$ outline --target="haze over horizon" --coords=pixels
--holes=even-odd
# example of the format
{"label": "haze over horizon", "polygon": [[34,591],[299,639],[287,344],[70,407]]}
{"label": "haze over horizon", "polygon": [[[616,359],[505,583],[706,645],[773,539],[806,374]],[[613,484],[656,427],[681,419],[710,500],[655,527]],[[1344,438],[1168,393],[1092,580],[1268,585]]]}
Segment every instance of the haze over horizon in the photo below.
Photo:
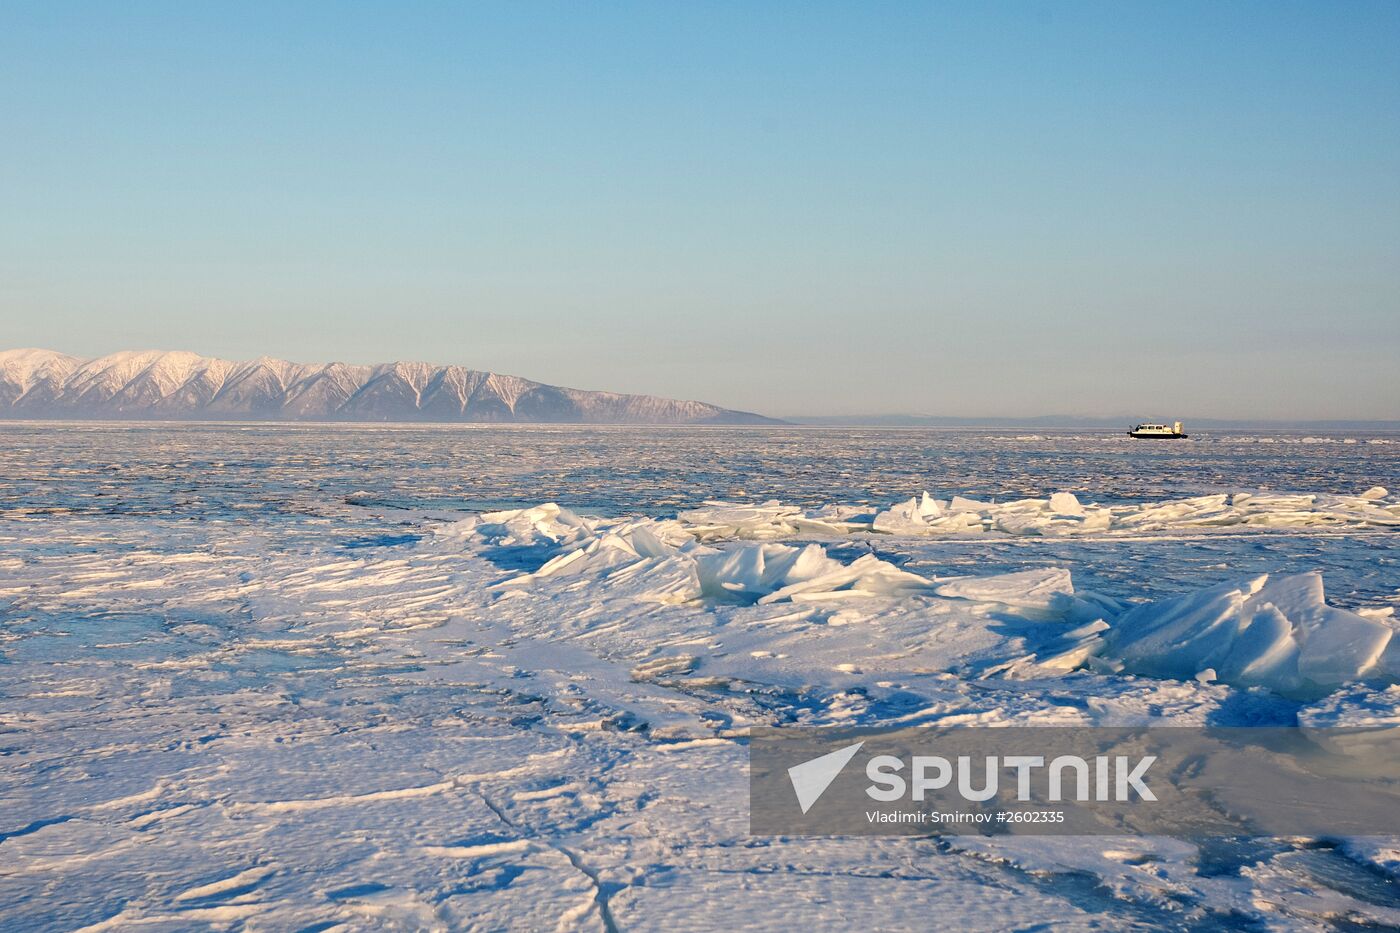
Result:
{"label": "haze over horizon", "polygon": [[[1304,427],[1323,427],[1372,426],[1379,430],[1400,429],[1400,419],[1349,419],[1342,417],[1315,419],[1270,419],[1257,417],[1219,416],[1213,413],[1160,411],[1099,413],[1095,415],[1070,412],[1016,412],[1009,415],[990,415],[974,412],[957,415],[941,412],[918,412],[914,410],[891,410],[887,412],[824,413],[756,412],[763,416],[806,426],[878,426],[901,427],[966,425],[1043,427],[1047,429],[1102,426],[1119,422],[1127,424],[1151,420],[1174,420],[1216,426],[1257,423],[1263,426],[1299,424]],[[353,360],[278,360],[304,370],[326,367],[386,368],[399,365],[467,368],[460,365],[429,360],[380,360],[375,363],[359,363]],[[144,356],[148,354],[193,354],[187,350],[174,350],[145,347],[103,354],[83,361],[90,363],[101,360],[114,362],[113,371],[127,371],[120,381],[137,372],[126,363],[116,363],[121,357]],[[51,347],[0,347],[0,388],[8,375],[3,361],[12,353],[63,353]],[[259,359],[277,359],[267,353],[244,360],[224,360],[233,364],[250,364]],[[704,399],[668,399],[672,401],[709,403]],[[607,394],[611,390],[582,388],[581,391]],[[508,377],[530,378],[518,373],[502,373]],[[738,409],[738,416],[753,413],[751,409]],[[0,408],[0,420],[7,416],[6,410]],[[168,381],[168,374],[156,378]],[[581,387],[565,387],[579,392]],[[166,389],[175,392],[174,383]],[[209,362],[218,357],[203,357]],[[20,368],[35,366],[31,362]],[[663,396],[657,401],[669,401]],[[138,421],[149,415],[139,415]]]}
{"label": "haze over horizon", "polygon": [[1296,420],[1400,418],[1400,4],[1292,5],[1235,2],[1128,8],[1111,4],[702,6],[343,6],[29,5],[0,8],[0,103],[7,127],[0,169],[0,347],[44,347],[85,357],[154,346],[238,360],[267,355],[305,362],[415,360],[514,374],[550,384],[690,399],[782,417],[931,412],[948,417],[1030,417],[1032,412]]}

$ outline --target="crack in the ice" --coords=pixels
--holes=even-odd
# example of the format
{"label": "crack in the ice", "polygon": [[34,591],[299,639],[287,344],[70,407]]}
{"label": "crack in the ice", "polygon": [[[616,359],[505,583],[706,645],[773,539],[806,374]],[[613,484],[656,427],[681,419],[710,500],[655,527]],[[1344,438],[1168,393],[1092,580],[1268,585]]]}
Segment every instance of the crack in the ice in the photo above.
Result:
{"label": "crack in the ice", "polygon": [[77,818],[74,814],[66,814],[58,817],[36,820],[17,830],[9,832],[0,833],[0,843],[16,838],[31,834],[49,826],[61,824]]}
{"label": "crack in the ice", "polygon": [[562,855],[574,869],[587,878],[594,890],[594,902],[597,907],[601,921],[607,933],[620,933],[611,909],[609,899],[621,886],[604,883],[596,871],[584,863],[575,852],[555,842],[528,834],[522,826],[508,816],[504,810],[490,799],[486,793],[478,788],[475,793],[501,823],[508,827],[519,837],[533,841]]}

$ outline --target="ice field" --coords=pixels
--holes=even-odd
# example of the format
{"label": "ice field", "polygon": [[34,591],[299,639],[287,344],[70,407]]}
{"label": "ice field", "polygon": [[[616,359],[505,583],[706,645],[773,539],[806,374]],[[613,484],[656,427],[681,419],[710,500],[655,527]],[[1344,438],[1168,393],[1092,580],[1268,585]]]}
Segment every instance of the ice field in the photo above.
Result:
{"label": "ice field", "polygon": [[1400,840],[1377,838],[1184,841],[1152,837],[787,839],[748,835],[746,729],[756,725],[1400,725],[1400,435],[1205,433],[1186,443],[1141,442],[1105,434],[761,428],[651,428],[4,423],[0,441],[0,928],[21,930],[730,929],[738,928],[1379,930],[1400,927]]}

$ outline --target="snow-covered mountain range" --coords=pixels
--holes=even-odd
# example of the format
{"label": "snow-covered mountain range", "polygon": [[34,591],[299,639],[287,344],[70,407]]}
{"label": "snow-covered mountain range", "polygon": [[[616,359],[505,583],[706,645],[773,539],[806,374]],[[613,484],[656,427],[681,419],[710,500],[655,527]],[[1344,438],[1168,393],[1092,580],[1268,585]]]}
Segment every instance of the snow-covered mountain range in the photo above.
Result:
{"label": "snow-covered mountain range", "polygon": [[724,409],[707,403],[557,387],[510,375],[415,362],[396,362],[377,365],[303,364],[265,357],[238,363],[182,351],[125,351],[87,360],[46,349],[0,350],[0,418],[160,419],[245,420],[618,423],[623,424],[755,424],[779,422],[757,414]]}

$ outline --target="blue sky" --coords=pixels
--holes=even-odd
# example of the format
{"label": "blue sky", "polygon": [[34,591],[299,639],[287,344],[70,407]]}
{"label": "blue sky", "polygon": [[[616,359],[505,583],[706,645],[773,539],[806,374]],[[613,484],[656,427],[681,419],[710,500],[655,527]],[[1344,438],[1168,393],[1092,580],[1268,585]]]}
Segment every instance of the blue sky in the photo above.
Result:
{"label": "blue sky", "polygon": [[958,415],[1065,413],[1307,418],[1400,418],[1400,3],[499,3],[0,3],[0,343],[93,355],[121,348],[172,347],[240,359],[265,353],[306,361],[420,359],[508,371],[560,384],[691,397],[778,414],[912,412]]}

